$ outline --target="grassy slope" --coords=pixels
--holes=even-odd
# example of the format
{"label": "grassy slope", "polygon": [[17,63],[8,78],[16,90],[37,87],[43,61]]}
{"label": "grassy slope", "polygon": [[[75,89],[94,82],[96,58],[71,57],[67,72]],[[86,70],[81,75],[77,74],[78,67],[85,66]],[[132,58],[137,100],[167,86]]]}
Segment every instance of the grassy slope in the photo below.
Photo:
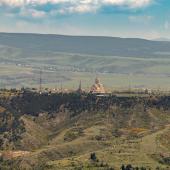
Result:
{"label": "grassy slope", "polygon": [[23,150],[31,150],[36,149],[46,144],[47,144],[48,140],[48,134],[51,132],[41,126],[37,124],[31,119],[34,119],[28,116],[24,116],[20,119],[24,122],[24,125],[26,129],[26,131],[22,137],[21,144],[22,147],[23,145]]}
{"label": "grassy slope", "polygon": [[[15,160],[20,162],[16,165],[22,168],[23,167],[30,167],[35,164],[47,163],[49,165],[48,169],[62,169],[60,170],[73,169],[82,165],[84,170],[89,169],[99,169],[96,164],[89,159],[91,153],[95,152],[99,161],[97,164],[106,163],[116,169],[119,169],[122,163],[126,164],[130,163],[136,166],[147,166],[153,168],[158,166],[165,167],[168,165],[163,165],[159,163],[159,159],[153,155],[159,156],[160,153],[168,154],[169,150],[169,138],[170,126],[166,126],[170,124],[170,119],[169,110],[158,109],[154,107],[150,108],[148,107],[145,111],[143,104],[136,102],[134,107],[120,107],[114,105],[107,111],[85,111],[71,118],[67,110],[64,111],[61,106],[60,112],[54,114],[40,113],[38,117],[34,117],[29,115],[24,115],[21,119],[25,128],[25,132],[21,136],[22,140],[17,143],[18,150],[25,150],[30,152],[29,154],[23,155]],[[4,107],[0,107],[0,112],[4,112],[6,109]]]}
{"label": "grassy slope", "polygon": [[[158,166],[165,167],[157,162],[159,161],[152,159],[152,154],[157,154],[164,151],[162,148],[160,148],[157,142],[157,137],[162,134],[163,134],[170,128],[168,127],[160,129],[155,132],[151,132],[150,125],[148,124],[143,124],[144,118],[139,116],[138,121],[142,129],[133,128],[132,124],[127,128],[123,124],[123,126],[115,124],[115,120],[107,113],[84,113],[77,117],[72,120],[73,124],[67,125],[66,123],[63,127],[61,122],[61,128],[54,129],[52,128],[50,134],[48,131],[44,131],[44,129],[39,125],[43,123],[39,119],[37,124],[28,118],[24,118],[27,123],[26,127],[31,135],[31,139],[27,134],[25,137],[25,141],[31,140],[32,142],[36,143],[39,148],[35,150],[33,146],[34,151],[30,155],[25,157],[23,160],[45,159],[51,167],[48,169],[73,169],[82,165],[84,170],[89,168],[93,169],[97,169],[93,163],[89,159],[91,152],[96,152],[97,158],[99,159],[99,163],[104,162],[117,169],[122,165],[122,163],[126,164],[130,163],[136,166],[145,166],[154,168]],[[111,134],[116,127],[120,128],[123,134],[121,137],[116,138]],[[162,123],[164,122],[168,123],[168,116],[164,116],[164,119]],[[129,117],[125,117],[124,120],[127,119],[130,121],[134,115]],[[144,137],[140,138],[135,137],[137,134]],[[158,123],[153,121],[152,123],[156,125]],[[147,116],[149,119],[150,113]],[[39,143],[43,144],[42,147]],[[160,126],[162,124],[159,122]],[[47,133],[49,135],[47,138]],[[31,146],[27,145],[25,142],[26,146]],[[36,139],[35,141],[34,136]]]}

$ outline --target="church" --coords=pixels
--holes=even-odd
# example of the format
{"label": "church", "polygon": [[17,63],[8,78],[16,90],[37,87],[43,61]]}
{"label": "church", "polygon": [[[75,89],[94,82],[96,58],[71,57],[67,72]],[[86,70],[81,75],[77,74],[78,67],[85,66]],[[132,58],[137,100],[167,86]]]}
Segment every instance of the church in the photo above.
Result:
{"label": "church", "polygon": [[106,92],[102,83],[101,84],[99,78],[96,77],[95,82],[92,86],[90,90],[90,93],[95,94],[105,94]]}

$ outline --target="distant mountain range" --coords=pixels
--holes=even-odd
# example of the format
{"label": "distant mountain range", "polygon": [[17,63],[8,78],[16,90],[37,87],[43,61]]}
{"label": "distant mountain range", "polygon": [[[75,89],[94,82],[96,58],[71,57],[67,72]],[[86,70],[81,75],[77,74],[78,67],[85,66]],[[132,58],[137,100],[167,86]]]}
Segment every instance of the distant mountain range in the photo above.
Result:
{"label": "distant mountain range", "polygon": [[170,39],[166,38],[158,38],[153,40],[158,41],[169,41],[170,43]]}
{"label": "distant mountain range", "polygon": [[31,52],[46,51],[56,52],[73,53],[83,54],[98,55],[120,56],[139,57],[137,56],[146,57],[165,55],[170,55],[170,42],[154,41],[147,40],[143,39],[131,38],[106,37],[94,36],[73,36],[55,35],[33,34],[27,34],[21,33],[23,34],[13,33],[0,33],[0,45],[10,47],[21,49],[26,53],[27,52],[33,53]]}

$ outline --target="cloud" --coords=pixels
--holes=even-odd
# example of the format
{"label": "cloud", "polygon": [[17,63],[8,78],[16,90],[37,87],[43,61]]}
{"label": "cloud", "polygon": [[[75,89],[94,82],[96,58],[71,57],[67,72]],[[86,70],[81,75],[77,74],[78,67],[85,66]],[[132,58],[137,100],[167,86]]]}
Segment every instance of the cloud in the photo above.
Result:
{"label": "cloud", "polygon": [[37,18],[44,18],[46,16],[46,12],[33,9],[26,9],[28,10],[22,9],[19,14],[20,16],[25,17],[32,16],[30,17]]}
{"label": "cloud", "polygon": [[141,15],[139,16],[130,16],[128,17],[129,21],[137,23],[147,23],[151,21],[154,17],[149,15]]}
{"label": "cloud", "polygon": [[41,4],[45,4],[49,3],[56,4],[63,3],[80,4],[96,4],[96,5],[100,4],[104,4],[121,5],[127,5],[133,7],[140,7],[145,6],[151,3],[153,1],[151,0],[0,0],[0,4],[3,5],[3,4],[8,5],[14,6],[12,5],[19,6],[26,5],[33,4],[31,5]]}
{"label": "cloud", "polygon": [[[95,12],[105,6],[115,7],[125,7],[131,9],[136,9],[148,6],[149,5],[156,0],[0,0],[0,6],[6,8],[10,9],[14,8],[18,8],[21,10],[20,14],[22,15],[26,15],[36,18],[44,17],[46,12],[44,10],[48,9],[49,14],[60,14],[76,13],[80,13]],[[26,10],[25,11],[25,12],[22,11]],[[49,8],[50,5],[50,10]],[[44,7],[42,8],[39,7]]]}
{"label": "cloud", "polygon": [[151,0],[104,0],[101,2],[110,4],[114,5],[123,6],[127,6],[131,8],[136,8],[143,7],[148,5],[153,1]]}

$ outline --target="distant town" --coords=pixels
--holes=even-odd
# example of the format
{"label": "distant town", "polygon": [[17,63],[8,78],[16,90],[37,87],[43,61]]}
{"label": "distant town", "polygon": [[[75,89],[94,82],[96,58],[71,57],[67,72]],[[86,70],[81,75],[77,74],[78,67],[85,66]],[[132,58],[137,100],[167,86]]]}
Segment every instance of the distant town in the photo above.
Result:
{"label": "distant town", "polygon": [[162,96],[163,95],[168,96],[170,95],[170,91],[165,91],[158,89],[139,88],[134,88],[130,87],[126,89],[120,89],[122,90],[116,89],[107,89],[100,80],[100,78],[96,76],[96,77],[94,80],[94,82],[89,89],[85,89],[82,87],[82,83],[81,79],[78,85],[77,83],[77,88],[73,89],[70,89],[66,88],[61,84],[60,88],[48,88],[42,85],[42,80],[40,76],[39,87],[40,88],[37,88],[23,87],[19,89],[13,88],[9,89],[3,88],[0,89],[0,93],[2,94],[5,92],[10,92],[12,95],[13,91],[15,95],[17,93],[29,92],[42,94],[69,93],[85,94],[89,94],[94,95],[100,97],[106,97],[111,95],[124,96],[133,96],[139,95],[137,96],[145,95],[143,96],[154,95],[158,95]]}

